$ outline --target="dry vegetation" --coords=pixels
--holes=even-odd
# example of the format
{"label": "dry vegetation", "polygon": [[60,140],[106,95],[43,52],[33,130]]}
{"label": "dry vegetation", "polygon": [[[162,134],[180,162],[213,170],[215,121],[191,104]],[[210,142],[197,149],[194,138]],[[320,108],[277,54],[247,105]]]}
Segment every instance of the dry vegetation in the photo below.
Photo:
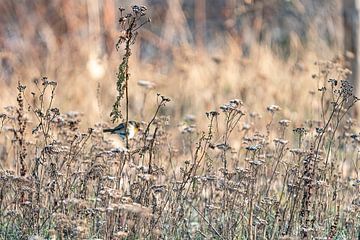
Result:
{"label": "dry vegetation", "polygon": [[[101,131],[111,124],[109,115],[116,96],[116,74],[121,53],[113,52],[105,59],[92,58],[99,53],[91,47],[94,42],[75,37],[59,47],[58,41],[51,42],[53,32],[44,27],[50,46],[46,56],[40,56],[25,41],[19,62],[11,51],[0,53],[12,62],[14,69],[11,82],[1,81],[0,142],[0,239],[255,239],[356,239],[360,238],[359,153],[360,135],[357,121],[351,117],[351,109],[358,99],[352,95],[352,87],[345,80],[350,72],[344,68],[344,59],[334,56],[331,61],[314,61],[316,54],[311,52],[283,61],[264,45],[254,45],[251,55],[243,57],[242,52],[233,39],[229,39],[226,47],[213,54],[196,52],[191,46],[184,45],[171,49],[173,57],[171,66],[164,66],[160,60],[151,64],[138,61],[139,45],[132,45],[133,54],[130,59],[129,106],[129,118],[142,121],[142,132],[134,139],[130,140],[128,150],[116,143]],[[38,77],[45,73],[48,77]]]}

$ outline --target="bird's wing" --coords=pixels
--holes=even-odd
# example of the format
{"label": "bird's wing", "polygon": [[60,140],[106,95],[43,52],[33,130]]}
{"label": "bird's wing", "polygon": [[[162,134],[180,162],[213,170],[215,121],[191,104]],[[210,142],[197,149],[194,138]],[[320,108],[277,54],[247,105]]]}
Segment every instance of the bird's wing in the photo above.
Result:
{"label": "bird's wing", "polygon": [[116,127],[112,130],[114,131],[119,131],[125,128],[125,124],[122,123],[120,124]]}

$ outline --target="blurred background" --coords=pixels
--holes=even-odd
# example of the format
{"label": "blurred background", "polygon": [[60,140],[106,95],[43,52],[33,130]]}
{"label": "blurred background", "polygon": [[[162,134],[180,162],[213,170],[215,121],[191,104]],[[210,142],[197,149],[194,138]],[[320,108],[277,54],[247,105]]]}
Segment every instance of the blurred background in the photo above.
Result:
{"label": "blurred background", "polygon": [[[344,26],[342,1],[338,0],[155,0],[144,1],[95,0],[87,1],[55,0],[20,0],[14,1],[0,0],[0,108],[16,104],[16,87],[19,80],[29,88],[29,93],[33,87],[32,81],[43,76],[59,82],[54,103],[62,112],[79,111],[85,115],[84,122],[90,124],[109,121],[109,115],[116,96],[116,78],[117,66],[121,62],[123,51],[122,46],[118,52],[115,47],[119,34],[119,6],[131,11],[131,5],[144,5],[148,7],[147,15],[152,21],[140,30],[136,43],[132,47],[130,96],[131,118],[138,119],[147,118],[155,107],[157,92],[173,99],[166,111],[175,119],[181,119],[190,114],[198,117],[233,98],[241,98],[251,111],[264,111],[269,104],[277,104],[283,108],[282,114],[290,119],[308,117],[312,110],[311,92],[320,84],[310,76],[319,72],[319,66],[313,63],[323,60],[343,61],[344,45]],[[149,81],[153,87],[143,87],[137,81]]]}

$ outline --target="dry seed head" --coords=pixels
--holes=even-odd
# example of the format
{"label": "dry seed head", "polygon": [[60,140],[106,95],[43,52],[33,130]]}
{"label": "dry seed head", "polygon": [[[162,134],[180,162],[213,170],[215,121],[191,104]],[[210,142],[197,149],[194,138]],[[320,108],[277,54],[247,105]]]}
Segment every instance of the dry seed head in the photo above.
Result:
{"label": "dry seed head", "polygon": [[278,144],[285,145],[289,142],[288,141],[284,139],[281,139],[275,138],[273,141]]}
{"label": "dry seed head", "polygon": [[136,14],[145,15],[145,10],[146,12],[147,8],[146,6],[139,5],[141,6],[137,5],[133,5],[135,6],[132,6],[132,11]]}
{"label": "dry seed head", "polygon": [[251,151],[256,151],[260,149],[261,149],[261,145],[260,144],[256,144],[256,145],[247,146],[246,149],[246,150]]}
{"label": "dry seed head", "polygon": [[[239,107],[243,104],[242,103],[240,100],[236,99],[232,100],[231,100],[227,103],[221,106],[220,105],[220,109],[224,112],[229,112],[233,110],[239,110],[238,107]],[[241,112],[242,111],[238,112],[241,113]]]}
{"label": "dry seed head", "polygon": [[271,105],[267,107],[267,111],[272,112],[270,113],[274,113],[281,110],[281,108],[279,106],[275,105]]}
{"label": "dry seed head", "polygon": [[115,147],[117,148],[113,148],[109,151],[112,153],[125,153],[129,151],[129,150],[124,147]]}
{"label": "dry seed head", "polygon": [[317,134],[322,134],[324,131],[324,129],[319,127],[316,127],[315,129]]}
{"label": "dry seed head", "polygon": [[294,132],[301,135],[306,133],[307,132],[305,128],[301,127],[299,127],[294,129],[293,128],[293,132]]}
{"label": "dry seed head", "polygon": [[353,183],[351,185],[354,187],[359,187],[360,185],[360,179],[357,179],[351,182]]}
{"label": "dry seed head", "polygon": [[327,81],[333,85],[333,86],[337,86],[338,82],[338,80],[334,79],[330,79]]}
{"label": "dry seed head", "polygon": [[292,121],[285,119],[283,119],[279,121],[279,124],[284,127],[288,127],[291,122]]}
{"label": "dry seed head", "polygon": [[80,112],[75,111],[72,111],[64,113],[65,117],[72,119],[78,118],[83,116],[84,114]]}
{"label": "dry seed head", "polygon": [[170,98],[165,96],[161,96],[162,101],[166,102],[170,102],[172,100]]}
{"label": "dry seed head", "polygon": [[259,166],[261,166],[264,162],[265,161],[258,160],[252,160],[248,162],[252,165]]}
{"label": "dry seed head", "polygon": [[320,92],[325,92],[326,91],[326,87],[324,86],[320,88],[317,90]]}
{"label": "dry seed head", "polygon": [[221,144],[217,144],[216,147],[217,148],[221,150],[226,151],[231,149],[231,146],[227,144],[223,143]]}
{"label": "dry seed head", "polygon": [[243,104],[243,102],[239,99],[233,99],[228,102],[235,107],[240,106],[244,105]]}
{"label": "dry seed head", "polygon": [[195,132],[196,128],[195,129],[195,125],[191,125],[193,126],[186,126],[180,129],[180,131],[182,134],[191,133]]}
{"label": "dry seed head", "polygon": [[220,113],[216,111],[209,111],[211,112],[206,112],[206,114],[207,118],[214,117],[218,116]]}

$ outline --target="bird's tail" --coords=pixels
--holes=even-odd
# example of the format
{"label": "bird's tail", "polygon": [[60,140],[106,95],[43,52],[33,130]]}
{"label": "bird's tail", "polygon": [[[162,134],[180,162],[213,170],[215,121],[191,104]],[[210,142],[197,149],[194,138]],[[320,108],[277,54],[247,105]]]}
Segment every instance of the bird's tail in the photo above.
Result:
{"label": "bird's tail", "polygon": [[105,133],[108,132],[113,133],[113,129],[103,129],[104,134]]}

